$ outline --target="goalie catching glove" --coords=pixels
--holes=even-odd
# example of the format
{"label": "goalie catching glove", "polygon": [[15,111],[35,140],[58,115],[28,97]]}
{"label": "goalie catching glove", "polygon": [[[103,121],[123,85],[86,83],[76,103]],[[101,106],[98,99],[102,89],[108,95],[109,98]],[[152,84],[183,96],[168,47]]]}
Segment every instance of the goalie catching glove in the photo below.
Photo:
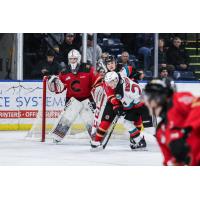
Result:
{"label": "goalie catching glove", "polygon": [[57,76],[53,75],[51,76],[50,76],[47,83],[48,87],[48,89],[52,92],[57,93],[55,94],[61,93],[65,90],[65,86],[64,85]]}

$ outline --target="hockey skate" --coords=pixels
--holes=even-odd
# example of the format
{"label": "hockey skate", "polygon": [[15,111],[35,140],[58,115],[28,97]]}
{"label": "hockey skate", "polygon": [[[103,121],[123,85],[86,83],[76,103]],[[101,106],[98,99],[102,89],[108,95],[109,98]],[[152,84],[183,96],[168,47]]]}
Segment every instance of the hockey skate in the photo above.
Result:
{"label": "hockey skate", "polygon": [[102,142],[91,140],[90,143],[91,147],[91,151],[99,151],[103,149],[103,147],[101,143]]}
{"label": "hockey skate", "polygon": [[130,148],[133,150],[138,149],[142,149],[140,150],[145,149],[146,145],[146,142],[144,136],[141,138],[139,138],[141,139],[137,142],[136,138],[130,138]]}
{"label": "hockey skate", "polygon": [[61,143],[61,140],[56,140],[58,139],[53,138],[53,142],[54,144],[58,144]]}

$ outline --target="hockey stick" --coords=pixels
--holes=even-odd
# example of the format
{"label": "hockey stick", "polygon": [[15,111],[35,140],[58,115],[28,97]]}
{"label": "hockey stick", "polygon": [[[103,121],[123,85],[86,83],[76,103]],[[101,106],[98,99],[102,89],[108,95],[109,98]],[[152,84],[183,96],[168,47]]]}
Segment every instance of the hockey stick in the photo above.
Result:
{"label": "hockey stick", "polygon": [[152,122],[154,129],[155,127],[155,131],[154,135],[156,138],[156,131],[158,123],[157,124],[157,119],[155,114],[155,110],[153,108],[152,118]]}
{"label": "hockey stick", "polygon": [[153,127],[156,128],[157,126],[157,119],[155,114],[155,110],[153,108],[152,119]]}
{"label": "hockey stick", "polygon": [[121,117],[117,115],[114,119],[111,126],[108,131],[102,143],[102,148],[105,149],[113,132],[118,120],[118,119]]}

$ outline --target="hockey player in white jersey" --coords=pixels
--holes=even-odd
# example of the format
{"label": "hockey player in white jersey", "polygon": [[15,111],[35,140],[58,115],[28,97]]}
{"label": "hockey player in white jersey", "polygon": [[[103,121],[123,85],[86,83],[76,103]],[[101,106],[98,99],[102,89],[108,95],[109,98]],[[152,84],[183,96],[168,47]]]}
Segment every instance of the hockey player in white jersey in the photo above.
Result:
{"label": "hockey player in white jersey", "polygon": [[[115,101],[113,96],[108,94],[106,95],[104,87],[104,81],[101,81],[92,91],[93,97],[96,103],[96,107],[94,121],[92,132],[93,138],[100,136],[104,136],[108,130],[115,117],[115,110],[111,101]],[[119,73],[121,77],[128,77],[136,82],[142,78],[142,74],[133,67],[132,66],[120,67],[121,66],[117,64],[115,57],[110,55],[106,60],[106,71],[109,72],[114,71]],[[144,126],[151,126],[151,117],[149,114],[148,110],[145,106],[142,110],[142,121],[141,119],[137,121],[134,122],[137,129],[141,130],[144,122]]]}
{"label": "hockey player in white jersey", "polygon": [[[104,81],[105,81],[104,86],[105,91],[107,95],[108,101],[113,105],[108,109],[112,109],[115,111],[113,112],[106,110],[106,114],[105,118],[109,119],[109,118],[113,119],[112,113],[119,116],[124,115],[124,124],[128,131],[130,135],[130,145],[131,149],[143,148],[146,147],[146,142],[144,136],[142,136],[140,129],[135,126],[135,122],[139,122],[142,123],[142,118],[141,114],[144,108],[144,102],[141,101],[141,96],[142,92],[140,86],[127,77],[123,76],[123,77],[118,73],[113,71],[106,73]],[[91,142],[91,147],[96,148],[100,147],[106,132],[99,128],[97,133],[96,133],[95,137]],[[107,129],[110,124],[108,120],[104,120],[100,123]]]}

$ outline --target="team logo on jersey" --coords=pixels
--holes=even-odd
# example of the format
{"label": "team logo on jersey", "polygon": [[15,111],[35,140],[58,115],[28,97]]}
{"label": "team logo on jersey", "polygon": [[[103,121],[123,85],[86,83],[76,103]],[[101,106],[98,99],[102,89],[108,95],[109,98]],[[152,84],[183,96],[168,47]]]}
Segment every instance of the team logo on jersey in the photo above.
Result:
{"label": "team logo on jersey", "polygon": [[165,136],[163,134],[161,137],[161,143],[164,144],[165,144],[166,140]]}
{"label": "team logo on jersey", "polygon": [[71,79],[69,75],[65,80],[66,80],[66,81]]}
{"label": "team logo on jersey", "polygon": [[173,132],[175,133],[171,133],[170,136],[171,139],[176,139],[180,137],[178,132]]}
{"label": "team logo on jersey", "polygon": [[71,85],[71,89],[75,92],[80,92],[81,91],[80,86],[80,81],[76,80],[72,82]]}
{"label": "team logo on jersey", "polygon": [[116,94],[116,98],[119,100],[123,98],[122,97],[120,94]]}
{"label": "team logo on jersey", "polygon": [[105,115],[105,119],[108,120],[109,120],[110,116],[109,115]]}
{"label": "team logo on jersey", "polygon": [[178,100],[178,101],[187,105],[191,103],[192,103],[193,97],[189,96],[185,96],[187,95],[180,97]]}

